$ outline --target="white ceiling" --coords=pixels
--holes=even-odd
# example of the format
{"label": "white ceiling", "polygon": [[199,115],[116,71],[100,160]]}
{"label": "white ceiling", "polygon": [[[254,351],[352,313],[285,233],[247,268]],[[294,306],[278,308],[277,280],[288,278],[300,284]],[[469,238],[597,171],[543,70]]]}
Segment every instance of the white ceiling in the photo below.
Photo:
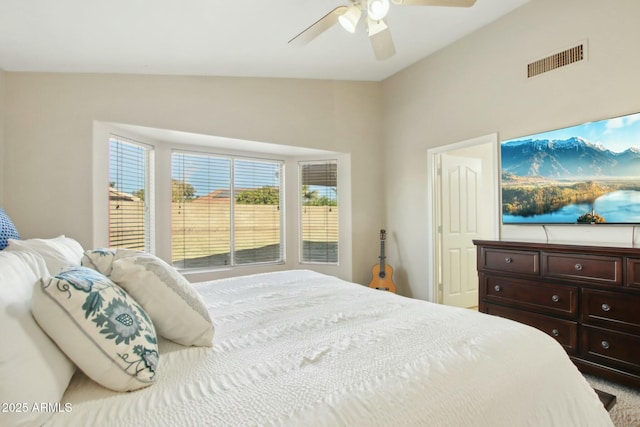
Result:
{"label": "white ceiling", "polygon": [[472,8],[392,5],[387,19],[396,48],[396,55],[384,61],[376,61],[362,23],[355,34],[349,34],[338,24],[304,47],[296,48],[286,44],[289,40],[338,5],[348,4],[348,0],[96,0],[0,0],[0,68],[10,71],[117,73],[274,77],[380,81],[520,6],[529,0],[478,0]]}

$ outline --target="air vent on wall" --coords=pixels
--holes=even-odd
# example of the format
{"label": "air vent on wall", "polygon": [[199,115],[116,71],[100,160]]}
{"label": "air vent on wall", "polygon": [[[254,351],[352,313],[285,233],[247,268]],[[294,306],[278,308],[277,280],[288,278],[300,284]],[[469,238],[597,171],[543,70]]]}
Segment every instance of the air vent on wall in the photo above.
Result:
{"label": "air vent on wall", "polygon": [[585,43],[581,43],[581,44],[552,55],[546,57],[528,64],[527,69],[527,77],[530,78],[555,69],[584,60],[586,54]]}

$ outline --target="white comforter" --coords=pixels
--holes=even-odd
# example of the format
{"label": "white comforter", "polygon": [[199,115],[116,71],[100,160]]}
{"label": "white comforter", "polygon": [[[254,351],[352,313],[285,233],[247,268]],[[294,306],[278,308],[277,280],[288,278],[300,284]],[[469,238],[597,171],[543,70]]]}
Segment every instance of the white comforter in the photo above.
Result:
{"label": "white comforter", "polygon": [[161,343],[161,359],[156,385],[129,394],[108,391],[80,374],[75,376],[62,401],[72,403],[72,412],[54,414],[50,426],[218,426],[281,425],[294,426],[546,426],[610,426],[612,422],[597,397],[557,343],[539,331],[517,323],[463,309],[452,308],[378,291],[309,271],[290,271],[205,282],[195,285],[206,300],[216,328],[213,348],[188,348],[166,341]]}

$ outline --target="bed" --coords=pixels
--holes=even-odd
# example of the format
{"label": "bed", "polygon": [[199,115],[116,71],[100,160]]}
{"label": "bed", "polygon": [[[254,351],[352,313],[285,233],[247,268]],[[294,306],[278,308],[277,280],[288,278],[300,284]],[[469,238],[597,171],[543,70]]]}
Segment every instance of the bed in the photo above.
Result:
{"label": "bed", "polygon": [[612,426],[611,419],[595,393],[556,341],[536,329],[502,318],[399,296],[307,270],[284,271],[191,284],[169,264],[152,255],[124,249],[83,249],[78,242],[63,235],[55,238],[21,240],[11,221],[0,208],[0,362],[0,426],[240,426],[263,425],[302,426],[561,426]]}
{"label": "bed", "polygon": [[556,342],[543,333],[522,324],[468,310],[444,306],[379,291],[311,271],[296,270],[209,281],[192,285],[203,298],[216,328],[212,347],[185,347],[161,338],[159,345],[161,365],[154,385],[128,393],[111,391],[93,382],[78,370],[61,399],[72,411],[60,411],[49,418],[45,426],[236,426],[262,425],[313,426],[563,426],[611,426],[610,418],[594,392]]}

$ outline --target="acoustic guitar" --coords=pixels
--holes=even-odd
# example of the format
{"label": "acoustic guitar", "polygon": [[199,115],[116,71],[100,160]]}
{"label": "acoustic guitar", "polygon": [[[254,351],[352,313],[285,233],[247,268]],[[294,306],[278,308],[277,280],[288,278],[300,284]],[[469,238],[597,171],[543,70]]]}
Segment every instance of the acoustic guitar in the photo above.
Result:
{"label": "acoustic guitar", "polygon": [[385,255],[385,248],[386,232],[383,228],[380,232],[380,262],[372,267],[372,279],[369,284],[369,287],[381,290],[389,291],[395,293],[396,291],[396,286],[392,279],[393,269],[391,266],[385,263],[386,256]]}

